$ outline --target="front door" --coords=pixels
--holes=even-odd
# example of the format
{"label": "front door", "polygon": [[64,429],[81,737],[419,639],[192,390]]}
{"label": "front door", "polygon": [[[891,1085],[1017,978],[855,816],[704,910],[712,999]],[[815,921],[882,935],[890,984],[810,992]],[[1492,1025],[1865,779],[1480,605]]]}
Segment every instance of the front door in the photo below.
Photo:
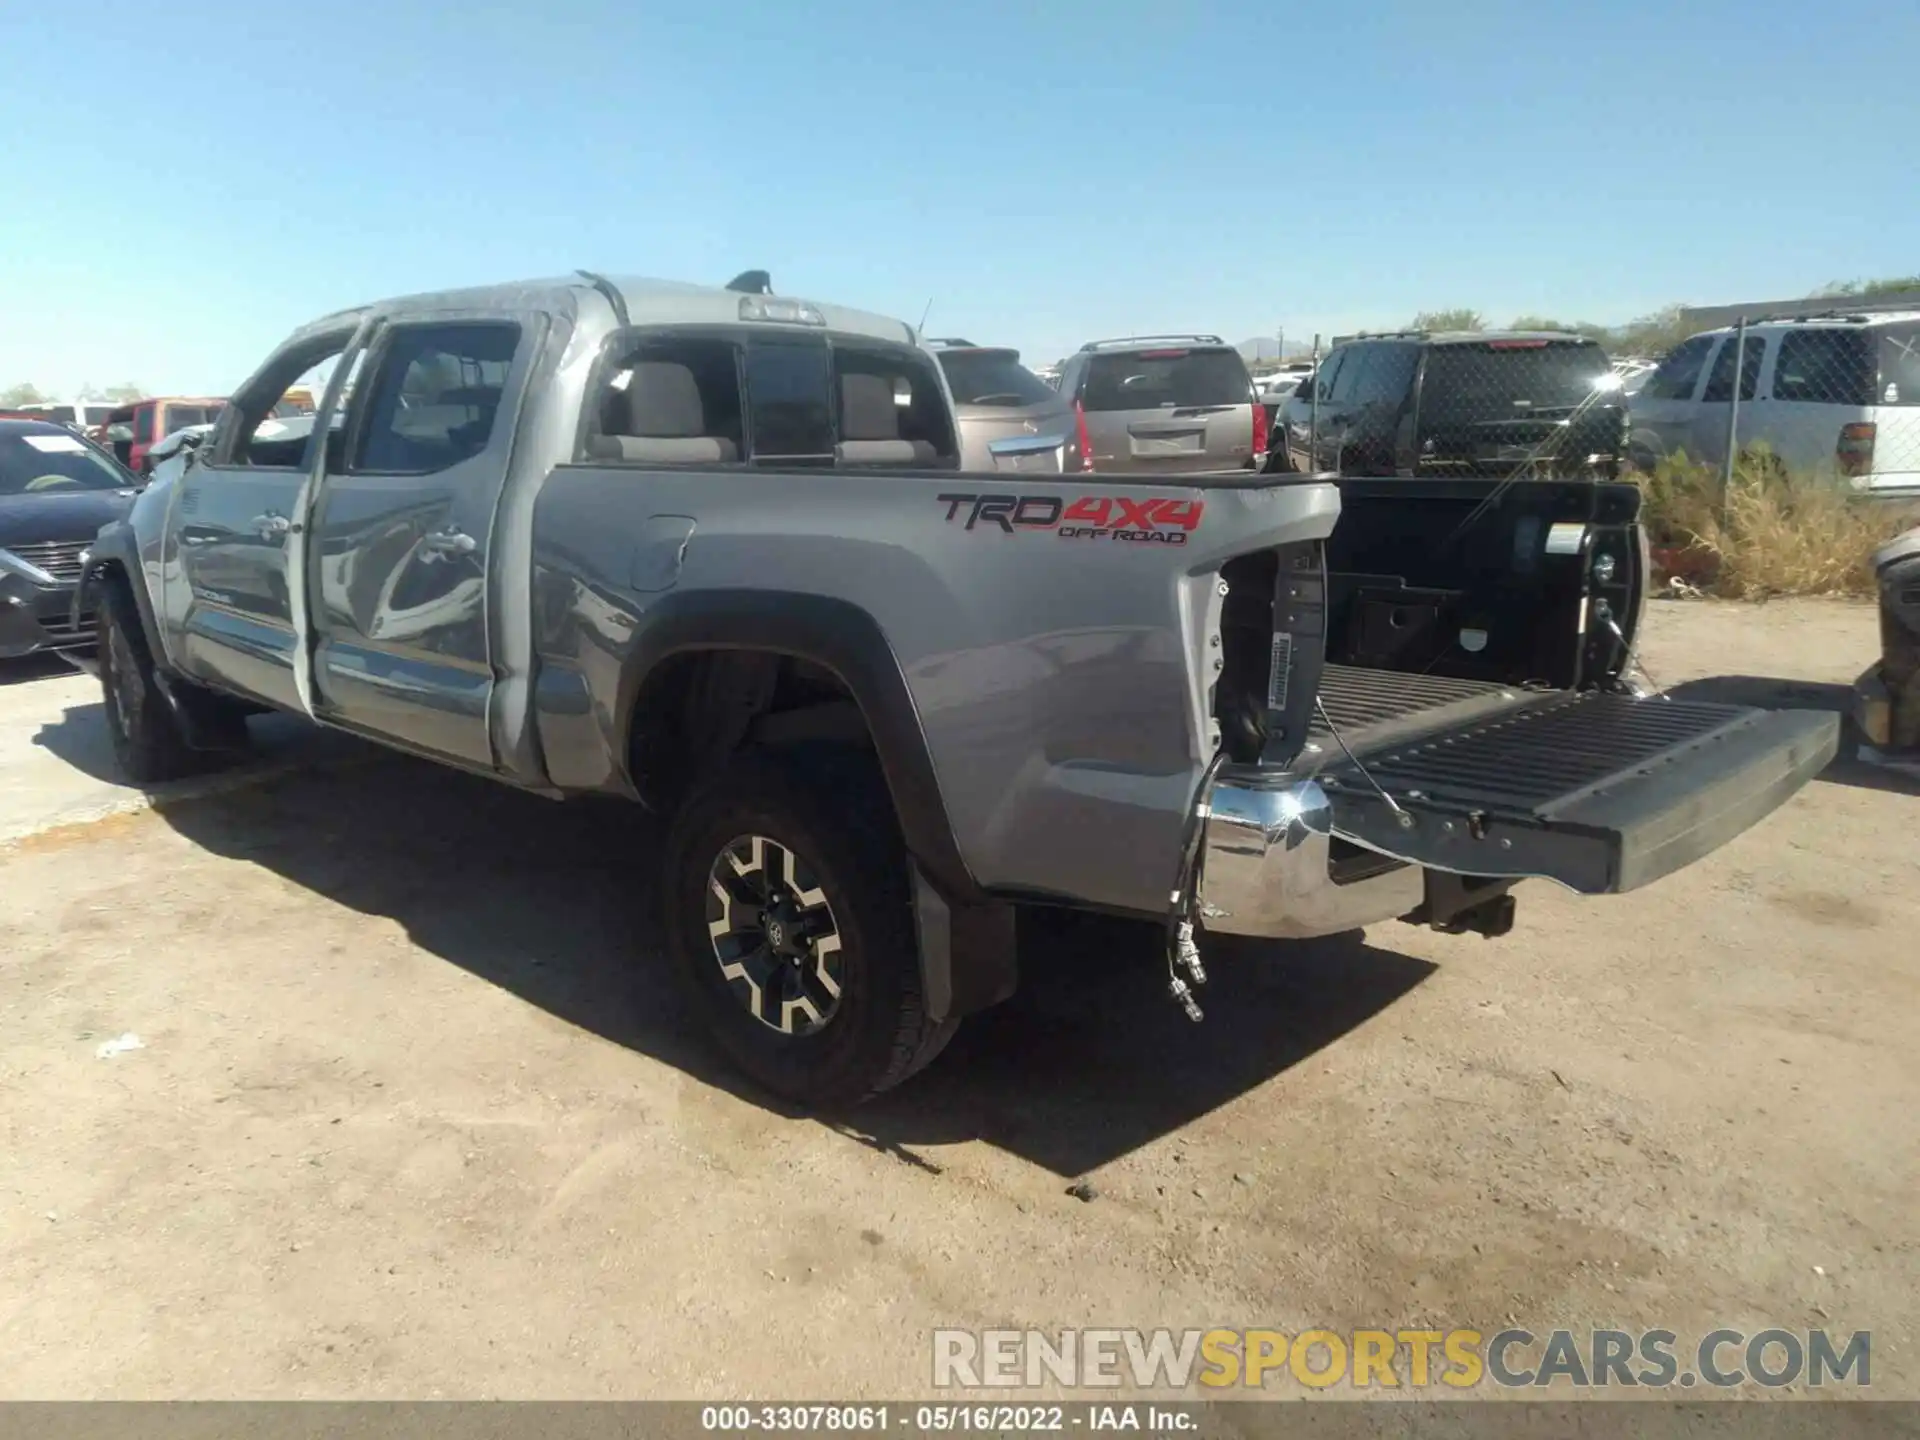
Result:
{"label": "front door", "polygon": [[1688,338],[1666,356],[1631,401],[1629,449],[1636,464],[1649,470],[1661,459],[1686,450],[1692,442],[1697,409],[1696,400],[1709,356],[1716,345],[1716,335],[1704,334]]}
{"label": "front door", "polygon": [[377,338],[357,390],[342,461],[324,476],[312,517],[307,588],[313,619],[315,709],[322,718],[479,768],[494,768],[487,713],[493,684],[487,615],[488,556],[496,506],[506,479],[520,395],[546,329],[543,316],[447,318],[388,326]]}
{"label": "front door", "polygon": [[181,664],[186,673],[297,712],[305,709],[297,676],[299,644],[291,591],[289,541],[318,447],[331,432],[326,417],[316,416],[295,428],[273,421],[272,404],[288,382],[318,365],[348,361],[353,328],[292,341],[243,386],[209,438],[195,451],[178,483],[179,495],[170,513],[169,547],[185,594],[165,609],[183,617],[178,638]]}

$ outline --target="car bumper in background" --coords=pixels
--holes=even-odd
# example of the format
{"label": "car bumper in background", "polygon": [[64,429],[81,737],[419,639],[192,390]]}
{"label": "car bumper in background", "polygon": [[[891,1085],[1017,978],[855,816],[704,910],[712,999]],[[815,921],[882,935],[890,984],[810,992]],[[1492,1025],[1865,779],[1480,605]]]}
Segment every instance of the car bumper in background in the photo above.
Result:
{"label": "car bumper in background", "polygon": [[93,616],[89,613],[74,615],[75,585],[69,582],[43,587],[18,574],[0,573],[0,658],[14,658],[42,651],[81,648],[95,643]]}

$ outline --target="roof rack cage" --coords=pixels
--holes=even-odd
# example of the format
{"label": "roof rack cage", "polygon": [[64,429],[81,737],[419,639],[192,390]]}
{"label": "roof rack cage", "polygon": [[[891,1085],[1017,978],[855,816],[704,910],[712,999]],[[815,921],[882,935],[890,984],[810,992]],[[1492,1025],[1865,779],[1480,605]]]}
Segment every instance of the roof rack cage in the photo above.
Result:
{"label": "roof rack cage", "polygon": [[1341,341],[1363,339],[1424,339],[1434,332],[1418,329],[1405,329],[1379,332],[1361,331],[1351,336],[1339,337]]}
{"label": "roof rack cage", "polygon": [[1129,348],[1148,343],[1163,343],[1180,342],[1216,345],[1224,343],[1219,336],[1208,334],[1169,334],[1122,337],[1088,342],[1081,347],[1081,354],[1108,348]]}

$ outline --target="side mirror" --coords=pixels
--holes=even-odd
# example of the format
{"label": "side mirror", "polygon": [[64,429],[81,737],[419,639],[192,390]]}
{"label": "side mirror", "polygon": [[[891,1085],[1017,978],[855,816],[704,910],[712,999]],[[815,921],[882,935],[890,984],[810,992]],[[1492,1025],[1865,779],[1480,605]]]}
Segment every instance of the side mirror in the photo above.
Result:
{"label": "side mirror", "polygon": [[120,423],[108,426],[104,436],[109,443],[130,444],[133,438],[132,427],[128,424]]}

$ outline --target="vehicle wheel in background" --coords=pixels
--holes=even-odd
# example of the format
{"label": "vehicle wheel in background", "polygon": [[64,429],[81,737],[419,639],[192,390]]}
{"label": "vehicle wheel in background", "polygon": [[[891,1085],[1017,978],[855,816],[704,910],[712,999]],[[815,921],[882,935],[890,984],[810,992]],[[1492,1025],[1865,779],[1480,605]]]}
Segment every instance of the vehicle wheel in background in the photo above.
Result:
{"label": "vehicle wheel in background", "polygon": [[900,1083],[939,1054],[958,1024],[929,1020],[922,988],[905,850],[878,774],[848,783],[846,757],[835,767],[808,751],[806,759],[751,753],[737,757],[692,792],[675,817],[666,848],[664,919],[671,958],[695,1012],[723,1051],[752,1079],[788,1100],[820,1109],[849,1106]]}

